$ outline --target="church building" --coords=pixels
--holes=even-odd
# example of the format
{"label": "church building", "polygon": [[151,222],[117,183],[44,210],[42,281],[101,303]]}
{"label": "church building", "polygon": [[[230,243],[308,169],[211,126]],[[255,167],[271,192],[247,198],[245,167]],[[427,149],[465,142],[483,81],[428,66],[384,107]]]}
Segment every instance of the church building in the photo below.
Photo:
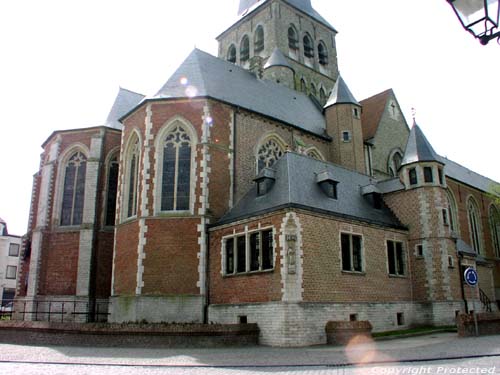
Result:
{"label": "church building", "polygon": [[[369,320],[377,331],[389,331],[423,325],[454,325],[456,314],[468,311],[497,311],[500,298],[500,211],[489,195],[493,181],[437,154],[416,122],[408,126],[392,89],[358,102],[338,71],[335,28],[313,8],[310,0],[240,0],[239,19],[218,37],[218,58],[195,48],[156,94],[148,97],[121,88],[104,126],[56,131],[44,142],[39,171],[34,175],[29,232],[24,242],[15,298],[25,312],[17,318],[31,320],[55,319],[64,321],[258,323],[261,345],[300,346],[326,343],[325,324],[332,320]],[[462,272],[472,266],[479,273],[479,288],[465,286]]]}

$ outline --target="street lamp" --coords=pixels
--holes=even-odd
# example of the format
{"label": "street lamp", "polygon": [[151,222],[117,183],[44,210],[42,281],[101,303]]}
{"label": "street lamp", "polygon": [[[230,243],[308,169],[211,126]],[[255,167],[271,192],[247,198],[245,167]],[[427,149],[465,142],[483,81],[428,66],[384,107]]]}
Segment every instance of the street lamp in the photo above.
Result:
{"label": "street lamp", "polygon": [[447,0],[452,7],[464,28],[478,38],[481,44],[485,45],[492,39],[497,38],[500,44],[500,33],[497,29],[499,25],[500,7],[500,0]]}

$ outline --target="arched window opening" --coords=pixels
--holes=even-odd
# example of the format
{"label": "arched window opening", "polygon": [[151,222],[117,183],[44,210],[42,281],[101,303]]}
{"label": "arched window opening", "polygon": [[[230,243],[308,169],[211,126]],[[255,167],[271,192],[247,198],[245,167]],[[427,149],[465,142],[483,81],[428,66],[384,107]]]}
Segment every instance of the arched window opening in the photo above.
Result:
{"label": "arched window opening", "polygon": [[396,177],[401,166],[403,158],[402,154],[399,150],[392,152],[392,155],[389,160],[389,172],[390,176],[395,177]]}
{"label": "arched window opening", "polygon": [[304,93],[307,93],[307,86],[306,82],[302,77],[300,85],[300,91]]}
{"label": "arched window opening", "polygon": [[118,182],[119,164],[117,155],[115,155],[109,163],[107,173],[107,191],[105,221],[105,226],[115,226],[116,206],[117,190]]}
{"label": "arched window opening", "polygon": [[317,96],[317,92],[316,87],[313,82],[312,84],[311,82],[310,94],[315,97]]}
{"label": "arched window opening", "polygon": [[192,144],[191,138],[185,129],[184,125],[180,124],[175,126],[167,134],[162,145],[163,149],[162,168],[161,195],[161,211],[187,211],[190,207],[191,166]]}
{"label": "arched window opening", "polygon": [[318,51],[319,63],[322,65],[328,65],[328,52],[326,47],[324,43],[321,41],[318,46]]}
{"label": "arched window opening", "polygon": [[314,48],[312,40],[310,36],[309,35],[305,35],[303,39],[304,47],[304,53],[305,57],[309,58],[313,58],[314,56]]}
{"label": "arched window opening", "polygon": [[450,228],[453,232],[457,233],[458,231],[458,216],[456,202],[453,196],[449,190],[447,190],[447,194],[448,208],[449,216]]}
{"label": "arched window opening", "polygon": [[324,161],[324,158],[318,150],[314,148],[312,148],[306,151],[306,155],[317,160]]}
{"label": "arched window opening", "polygon": [[490,222],[491,232],[493,245],[493,249],[496,256],[496,257],[500,258],[500,212],[495,206],[491,206],[490,209],[490,219],[489,217]]}
{"label": "arched window opening", "polygon": [[249,40],[248,36],[244,36],[241,42],[240,51],[240,61],[244,62],[245,61],[249,60],[250,54],[250,47]]}
{"label": "arched window opening", "polygon": [[482,245],[481,244],[481,232],[482,234],[481,225],[481,218],[479,210],[477,205],[471,197],[468,202],[467,210],[468,212],[468,217],[470,233],[471,245],[476,253],[481,254]]}
{"label": "arched window opening", "polygon": [[61,226],[73,226],[82,224],[85,188],[86,168],[87,157],[81,152],[75,152],[68,161],[65,168],[65,173],[62,204],[61,219]]}
{"label": "arched window opening", "polygon": [[227,60],[232,63],[236,63],[236,47],[233,45],[231,45],[228,50],[228,53]]}
{"label": "arched window opening", "polygon": [[126,183],[127,185],[125,199],[126,197],[126,218],[132,217],[137,215],[138,189],[139,166],[140,154],[139,145],[139,141],[138,137],[134,134],[129,150],[127,164],[127,168]]}
{"label": "arched window opening", "polygon": [[289,48],[293,50],[297,50],[299,49],[299,45],[298,34],[294,26],[290,26],[288,30],[288,40]]}
{"label": "arched window opening", "polygon": [[258,174],[263,168],[270,167],[275,164],[277,160],[283,156],[284,152],[284,147],[279,143],[282,143],[273,138],[269,138],[259,147],[257,155],[257,160]]}
{"label": "arched window opening", "polygon": [[255,33],[255,40],[254,49],[256,53],[260,52],[260,51],[264,50],[264,30],[262,26],[258,26]]}
{"label": "arched window opening", "polygon": [[322,105],[325,105],[327,101],[327,98],[325,90],[322,87],[320,90],[320,101]]}

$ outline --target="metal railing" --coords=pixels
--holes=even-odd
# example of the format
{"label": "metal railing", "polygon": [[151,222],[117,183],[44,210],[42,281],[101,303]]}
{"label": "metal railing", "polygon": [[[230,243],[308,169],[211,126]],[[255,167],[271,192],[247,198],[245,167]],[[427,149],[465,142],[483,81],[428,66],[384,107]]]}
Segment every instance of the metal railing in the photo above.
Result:
{"label": "metal railing", "polygon": [[481,302],[485,311],[490,312],[492,312],[491,302],[489,298],[482,289],[479,289],[480,299]]}
{"label": "metal railing", "polygon": [[22,320],[39,321],[58,322],[62,323],[67,322],[77,322],[81,323],[98,322],[107,322],[109,314],[109,301],[73,300],[55,300],[45,299],[39,300],[15,299],[13,300],[6,300],[2,301],[2,307],[0,310],[0,319],[5,320]]}

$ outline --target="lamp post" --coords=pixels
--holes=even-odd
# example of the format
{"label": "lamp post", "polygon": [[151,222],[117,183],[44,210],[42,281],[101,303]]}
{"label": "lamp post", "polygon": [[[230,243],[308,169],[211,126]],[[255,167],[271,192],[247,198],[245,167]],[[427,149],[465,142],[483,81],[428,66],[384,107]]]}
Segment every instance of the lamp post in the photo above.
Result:
{"label": "lamp post", "polygon": [[500,11],[500,0],[446,0],[451,6],[465,29],[474,35],[479,40],[481,44],[486,45],[492,39],[497,38],[500,44],[500,31],[498,31]]}

